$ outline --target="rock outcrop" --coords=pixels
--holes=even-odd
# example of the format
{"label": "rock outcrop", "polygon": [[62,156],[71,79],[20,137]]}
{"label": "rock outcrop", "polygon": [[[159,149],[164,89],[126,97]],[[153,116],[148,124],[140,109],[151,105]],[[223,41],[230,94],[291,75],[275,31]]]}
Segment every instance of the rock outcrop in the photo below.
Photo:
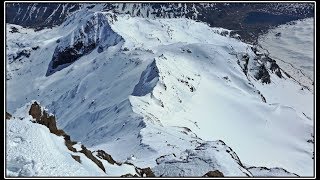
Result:
{"label": "rock outcrop", "polygon": [[[81,151],[76,151],[78,150],[72,146],[78,143],[76,142],[71,140],[70,136],[66,134],[63,130],[57,128],[56,124],[56,120],[54,115],[49,115],[47,111],[42,109],[40,105],[36,102],[34,102],[31,106],[29,111],[29,115],[31,115],[35,121],[33,122],[47,126],[51,133],[52,133],[58,136],[63,136],[65,141],[65,144],[70,151],[83,153],[86,157],[93,161],[97,166],[105,172],[105,169],[102,163],[102,162],[92,155],[92,152],[85,147],[86,146],[81,145]],[[81,161],[80,156],[72,155],[71,155],[74,159],[80,163],[81,163]]]}
{"label": "rock outcrop", "polygon": [[111,155],[102,150],[98,150],[96,151],[97,153],[97,157],[100,157],[98,158],[103,159],[107,161],[111,164],[113,165],[115,164],[120,165],[120,163],[116,162],[112,157]]}
{"label": "rock outcrop", "polygon": [[224,177],[223,173],[218,170],[213,170],[215,171],[210,171],[203,176],[204,177]]}
{"label": "rock outcrop", "polygon": [[153,171],[152,171],[150,167],[146,168],[136,168],[136,172],[142,177],[156,177]]}
{"label": "rock outcrop", "polygon": [[13,116],[7,112],[6,113],[6,120],[8,120]]}
{"label": "rock outcrop", "polygon": [[77,60],[84,55],[91,53],[94,49],[98,47],[98,52],[101,53],[105,49],[111,46],[118,44],[122,39],[122,37],[113,31],[108,23],[106,16],[100,13],[92,13],[87,15],[86,20],[79,23],[78,27],[69,34],[63,37],[57,41],[58,44],[54,52],[46,74],[48,76],[66,67]]}

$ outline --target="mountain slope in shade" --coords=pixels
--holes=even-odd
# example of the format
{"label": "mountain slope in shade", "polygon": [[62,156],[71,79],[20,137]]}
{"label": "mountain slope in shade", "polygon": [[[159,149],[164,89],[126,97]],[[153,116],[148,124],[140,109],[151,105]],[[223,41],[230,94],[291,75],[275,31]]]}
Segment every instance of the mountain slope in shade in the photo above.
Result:
{"label": "mountain slope in shade", "polygon": [[[218,170],[227,176],[253,176],[259,172],[251,173],[249,167],[283,168],[300,176],[313,176],[313,94],[294,81],[269,58],[250,45],[230,37],[230,31],[222,28],[211,28],[206,24],[182,18],[172,19],[147,19],[125,15],[117,16],[111,13],[93,12],[89,10],[78,13],[68,19],[61,25],[51,30],[47,29],[36,32],[16,25],[7,25],[8,48],[7,75],[8,111],[12,112],[34,98],[48,108],[57,118],[57,126],[61,129],[93,151],[100,150],[110,153],[116,161],[130,163],[138,167],[151,167],[155,175],[178,176],[203,175],[210,171]],[[46,76],[48,67],[59,44],[58,39],[70,42],[70,32],[81,32],[82,24],[89,23],[93,13],[102,16],[101,21],[106,27],[110,27],[112,31],[105,39],[121,37],[123,41],[104,47],[103,52],[97,45],[85,53],[80,53],[76,60],[68,63],[64,68]],[[200,160],[187,162],[184,158],[186,153],[191,153],[190,158]],[[85,42],[90,40],[86,34],[77,40]],[[291,173],[273,173],[284,177]],[[202,167],[200,172],[193,169],[198,166]],[[184,165],[185,173],[181,173],[180,168]],[[227,145],[218,145],[221,139]],[[219,153],[214,152],[214,146],[218,147]],[[11,32],[14,26],[18,32]],[[169,163],[172,171],[168,171]]]}

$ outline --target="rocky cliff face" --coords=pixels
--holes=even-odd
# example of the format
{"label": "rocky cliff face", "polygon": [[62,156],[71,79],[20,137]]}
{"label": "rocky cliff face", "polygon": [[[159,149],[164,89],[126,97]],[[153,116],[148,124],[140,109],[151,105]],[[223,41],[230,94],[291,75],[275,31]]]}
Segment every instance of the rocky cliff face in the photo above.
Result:
{"label": "rocky cliff face", "polygon": [[109,47],[117,44],[122,41],[122,37],[114,32],[111,28],[106,18],[103,14],[99,13],[94,13],[87,16],[85,20],[80,20],[78,26],[69,34],[57,40],[58,45],[56,47],[47,71],[46,76],[48,76],[66,67],[84,55],[89,53],[97,48],[98,53],[100,53]]}

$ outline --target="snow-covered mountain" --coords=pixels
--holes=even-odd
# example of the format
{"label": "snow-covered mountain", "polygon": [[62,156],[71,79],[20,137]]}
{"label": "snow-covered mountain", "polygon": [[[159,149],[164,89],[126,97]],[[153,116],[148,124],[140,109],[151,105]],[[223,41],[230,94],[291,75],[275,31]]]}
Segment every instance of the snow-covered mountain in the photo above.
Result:
{"label": "snow-covered mountain", "polygon": [[267,12],[277,14],[283,14],[295,16],[302,18],[313,16],[314,4],[302,2],[303,3],[94,3],[96,4],[90,3],[7,3],[6,7],[7,11],[7,15],[6,20],[10,23],[19,24],[23,26],[34,27],[51,27],[55,25],[60,25],[70,15],[79,10],[84,9],[107,11],[119,14],[129,14],[133,16],[153,18],[156,17],[170,18],[177,17],[185,17],[187,18],[208,21],[203,19],[209,12],[214,13],[225,13],[224,11],[232,9],[242,10],[245,9],[255,11]]}
{"label": "snow-covered mountain", "polygon": [[[17,119],[7,121],[7,151],[20,153],[7,153],[7,171],[10,176],[51,175],[56,176],[65,173],[72,175],[114,175],[118,176],[127,174],[144,176],[140,173],[145,171],[156,176],[309,176],[313,176],[314,155],[313,108],[313,93],[299,84],[272,59],[252,45],[244,43],[231,34],[231,30],[210,27],[204,23],[184,18],[164,19],[153,19],[99,11],[93,7],[80,10],[70,16],[59,26],[38,31],[7,23],[6,35],[7,65],[6,79],[7,93],[7,111]],[[52,134],[42,125],[31,123],[32,118],[26,114],[32,100],[36,100],[56,117],[57,127],[67,133],[74,140],[82,144],[93,153],[96,158],[103,151],[111,155],[114,160],[126,167],[116,167],[104,162],[105,172],[81,155],[86,162],[80,164],[73,159],[63,143],[63,139]],[[40,156],[30,156],[27,151],[36,154],[39,150],[38,142],[49,142],[39,145],[51,150],[47,153],[62,154],[55,162],[44,162]],[[37,167],[57,166],[61,166],[50,172]],[[86,169],[80,173],[72,172],[72,168]],[[24,173],[30,166],[34,167],[31,173]],[[69,163],[70,169],[59,170]],[[27,139],[31,144],[19,143]],[[39,138],[38,133],[46,134]],[[16,132],[15,128],[24,129]]]}
{"label": "snow-covered mountain", "polygon": [[110,12],[117,14],[128,14],[135,17],[154,18],[186,18],[207,23],[212,27],[220,27],[235,30],[248,42],[255,42],[258,34],[273,26],[294,20],[314,16],[314,3],[309,2],[279,3],[275,2],[261,3],[239,3],[235,2],[227,3],[216,2],[212,3],[150,3],[27,3],[6,3],[6,22],[19,25],[26,27],[30,27],[39,30],[45,28],[50,28],[61,24],[71,15],[84,10]]}
{"label": "snow-covered mountain", "polygon": [[259,38],[259,42],[261,45],[261,50],[265,50],[272,58],[276,59],[278,64],[295,79],[304,86],[309,89],[313,91],[314,79],[314,65],[315,61],[314,54],[314,36],[313,38],[314,30],[314,18],[308,18],[302,20],[294,21],[280,26],[274,29],[271,29],[268,33],[264,35]]}

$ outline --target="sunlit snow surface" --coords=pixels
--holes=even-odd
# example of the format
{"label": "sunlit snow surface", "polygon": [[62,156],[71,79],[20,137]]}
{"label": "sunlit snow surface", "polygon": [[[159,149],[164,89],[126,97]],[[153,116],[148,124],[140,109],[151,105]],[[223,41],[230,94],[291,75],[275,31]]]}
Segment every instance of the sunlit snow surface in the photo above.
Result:
{"label": "sunlit snow surface", "polygon": [[275,59],[282,69],[283,69],[291,75],[297,80],[304,85],[308,87],[313,90],[312,82],[314,81],[314,65],[315,61],[314,54],[314,18],[308,18],[302,20],[294,21],[285,25],[281,25],[276,28],[271,30],[266,34],[259,38],[259,43],[263,48],[268,50],[271,57],[275,58]]}
{"label": "sunlit snow surface", "polygon": [[[210,28],[205,24],[185,19],[154,19],[134,18],[125,15],[114,18],[108,17],[111,29],[125,40],[99,53],[96,49],[63,69],[47,77],[45,75],[53,53],[57,44],[56,40],[69,34],[86,21],[89,12],[83,12],[73,16],[62,25],[53,29],[36,32],[16,26],[21,33],[9,33],[11,25],[7,25],[8,46],[7,50],[8,56],[15,53],[19,49],[15,42],[22,42],[28,47],[39,45],[40,49],[31,52],[30,57],[7,63],[7,75],[10,74],[10,78],[7,82],[7,105],[10,113],[34,98],[56,115],[58,127],[66,131],[73,138],[93,150],[102,149],[112,155],[115,160],[122,162],[127,161],[139,167],[151,167],[158,175],[168,167],[155,161],[160,157],[174,154],[178,157],[166,159],[173,162],[171,171],[165,173],[172,176],[180,176],[182,171],[199,175],[212,168],[212,164],[199,161],[184,164],[185,171],[178,162],[183,162],[184,152],[194,152],[193,158],[206,159],[212,156],[211,160],[217,169],[230,176],[253,176],[249,172],[240,168],[238,163],[225,150],[230,146],[245,166],[264,166],[269,168],[280,167],[302,176],[313,176],[313,144],[308,142],[313,136],[313,94],[293,80],[285,76],[281,79],[271,72],[271,84],[264,84],[254,79],[252,70],[245,75],[237,62],[237,56],[246,53],[249,57],[249,67],[254,67],[254,54],[250,46],[238,40],[220,35],[222,28]],[[218,145],[216,140],[223,140],[226,144],[221,147],[223,152],[208,154],[204,152],[211,151]],[[202,151],[197,151],[196,148],[208,142],[213,141]],[[262,102],[259,90],[268,103]],[[203,166],[200,171],[194,170],[198,166]]]}
{"label": "sunlit snow surface", "polygon": [[[104,165],[106,172],[104,172],[92,161],[83,154],[78,152],[71,152],[66,146],[63,137],[50,133],[49,129],[43,125],[31,122],[32,118],[28,113],[30,106],[30,102],[16,111],[11,119],[7,121],[6,133],[7,132],[6,138],[7,148],[6,157],[6,172],[7,176],[88,176],[120,176],[128,173],[135,174],[135,167],[125,164],[121,165],[111,164],[104,160],[99,159]],[[81,163],[74,160],[71,155],[80,156]],[[80,151],[81,149],[79,143],[72,146]]]}

